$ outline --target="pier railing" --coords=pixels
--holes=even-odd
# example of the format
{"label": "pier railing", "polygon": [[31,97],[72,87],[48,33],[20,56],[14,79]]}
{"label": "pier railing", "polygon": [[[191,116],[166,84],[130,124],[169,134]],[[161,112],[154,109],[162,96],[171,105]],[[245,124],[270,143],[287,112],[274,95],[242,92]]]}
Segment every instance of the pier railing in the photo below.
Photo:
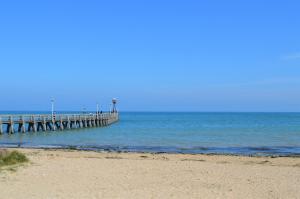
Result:
{"label": "pier railing", "polygon": [[[106,126],[118,121],[119,117],[118,112],[109,112],[111,113],[88,114],[53,114],[55,115],[49,114],[29,114],[19,115],[15,114],[9,115],[0,115],[0,133],[8,132],[7,133],[21,132],[26,133],[24,132],[51,131],[69,129],[78,128],[97,127]],[[6,127],[6,129],[3,128]]]}

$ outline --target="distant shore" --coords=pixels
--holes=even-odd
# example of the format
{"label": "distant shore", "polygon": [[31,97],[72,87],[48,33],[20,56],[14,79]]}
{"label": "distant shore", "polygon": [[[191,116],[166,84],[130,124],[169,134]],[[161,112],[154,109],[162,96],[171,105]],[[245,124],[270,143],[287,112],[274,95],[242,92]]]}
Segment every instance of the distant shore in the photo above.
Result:
{"label": "distant shore", "polygon": [[7,150],[17,150],[25,154],[31,162],[17,167],[15,172],[5,169],[0,171],[0,177],[1,197],[6,198],[96,198],[297,198],[300,194],[300,158],[294,157],[254,157],[219,155],[165,154],[141,153],[127,153],[83,151],[60,149],[38,149],[11,148]]}

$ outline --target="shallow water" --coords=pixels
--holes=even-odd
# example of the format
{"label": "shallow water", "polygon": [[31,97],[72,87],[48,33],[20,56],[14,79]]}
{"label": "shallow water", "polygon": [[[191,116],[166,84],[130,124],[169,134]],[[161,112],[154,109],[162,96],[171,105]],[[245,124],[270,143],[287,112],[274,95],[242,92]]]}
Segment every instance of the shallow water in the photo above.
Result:
{"label": "shallow water", "polygon": [[15,147],[15,146],[28,147],[69,147],[81,149],[94,150],[130,151],[149,152],[190,153],[218,153],[233,154],[256,155],[273,155],[296,156],[300,155],[300,113],[133,113],[125,112],[120,114],[120,121],[112,126],[100,128],[93,128],[64,131],[48,132],[26,133],[18,133],[11,135],[6,134],[0,135],[0,146]]}

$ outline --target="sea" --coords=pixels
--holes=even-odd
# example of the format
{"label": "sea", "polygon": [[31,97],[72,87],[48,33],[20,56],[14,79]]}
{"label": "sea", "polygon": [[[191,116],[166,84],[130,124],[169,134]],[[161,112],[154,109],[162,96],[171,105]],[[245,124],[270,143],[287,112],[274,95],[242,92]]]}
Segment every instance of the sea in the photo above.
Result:
{"label": "sea", "polygon": [[300,113],[246,113],[216,112],[181,112],[177,113],[173,112],[120,112],[120,121],[108,127],[98,127],[60,131],[33,132],[9,134],[5,133],[0,136],[0,147],[48,148],[62,148],[84,150],[126,152],[174,153],[193,154],[222,154],[235,155],[258,156],[300,156]]}

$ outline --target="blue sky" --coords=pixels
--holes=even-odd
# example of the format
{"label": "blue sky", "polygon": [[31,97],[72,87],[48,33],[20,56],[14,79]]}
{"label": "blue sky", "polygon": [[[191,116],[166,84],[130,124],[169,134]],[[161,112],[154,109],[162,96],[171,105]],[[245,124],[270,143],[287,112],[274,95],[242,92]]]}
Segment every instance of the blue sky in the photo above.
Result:
{"label": "blue sky", "polygon": [[84,106],[93,111],[98,100],[104,110],[108,109],[111,97],[119,98],[119,109],[129,111],[296,111],[300,111],[300,2],[289,0],[284,1],[274,0],[265,1],[261,0],[241,1],[205,0],[201,1],[191,0],[180,1],[176,0],[102,1],[90,0],[82,1],[68,0],[20,1],[13,0],[9,1],[0,1],[0,79],[1,87],[0,110],[50,110],[50,96],[55,96],[57,110],[80,110]]}

